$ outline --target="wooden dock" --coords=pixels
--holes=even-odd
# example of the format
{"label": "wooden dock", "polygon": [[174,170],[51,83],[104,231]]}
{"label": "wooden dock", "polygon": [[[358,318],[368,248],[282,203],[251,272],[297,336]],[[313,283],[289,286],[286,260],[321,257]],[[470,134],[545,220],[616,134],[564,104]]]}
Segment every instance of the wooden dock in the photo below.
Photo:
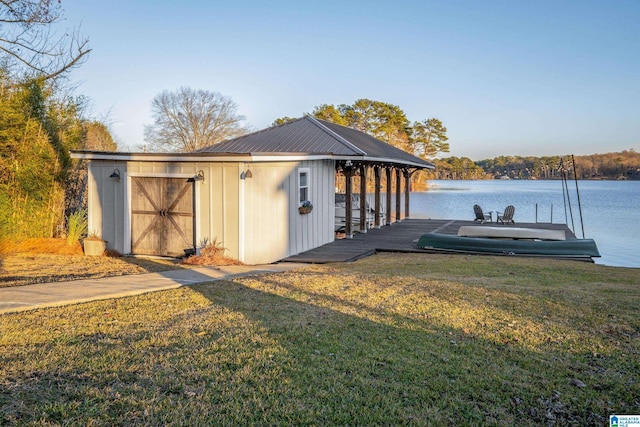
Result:
{"label": "wooden dock", "polygon": [[[379,228],[369,230],[365,233],[355,233],[352,239],[337,239],[333,242],[311,250],[286,258],[282,262],[314,263],[349,262],[381,252],[425,253],[425,251],[415,247],[415,243],[422,234],[433,232],[456,235],[460,226],[467,225],[481,225],[472,221],[452,220],[420,219],[405,219],[403,221]],[[570,229],[564,224],[534,223],[520,223],[513,225],[504,225],[504,227],[516,226],[517,227],[558,229],[566,231],[567,239],[576,238]],[[485,223],[484,226],[496,226],[496,223]]]}

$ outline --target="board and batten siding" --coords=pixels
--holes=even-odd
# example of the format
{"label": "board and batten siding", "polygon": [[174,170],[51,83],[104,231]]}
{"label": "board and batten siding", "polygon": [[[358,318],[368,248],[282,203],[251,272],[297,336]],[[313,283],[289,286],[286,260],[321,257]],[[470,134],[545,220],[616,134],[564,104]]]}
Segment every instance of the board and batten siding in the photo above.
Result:
{"label": "board and batten siding", "polygon": [[[87,181],[88,189],[87,203],[88,207],[88,230],[90,234],[95,233],[107,242],[107,248],[122,253],[125,242],[123,230],[125,219],[125,214],[124,210],[126,193],[126,189],[123,184],[126,171],[126,163],[113,161],[89,161]],[[110,178],[115,169],[119,169],[121,180]]]}
{"label": "board and batten siding", "polygon": [[[271,263],[334,241],[335,168],[332,160],[319,160],[294,162],[178,162],[91,160],[89,164],[88,184],[89,230],[97,233],[108,242],[106,247],[124,254],[131,253],[131,209],[132,177],[182,178],[187,179],[202,169],[205,181],[195,181],[195,244],[201,243],[204,239],[215,240],[227,249],[225,255],[249,264]],[[313,211],[305,216],[299,213],[299,194],[298,171],[302,168],[309,172],[309,199],[313,204]],[[120,181],[110,176],[116,168],[120,173]],[[251,178],[241,179],[243,171],[251,170]]]}
{"label": "board and batten siding", "polygon": [[204,172],[205,178],[200,195],[200,207],[197,219],[200,225],[200,239],[208,239],[212,242],[214,241],[226,249],[224,255],[234,259],[239,259],[240,255],[239,228],[239,199],[238,190],[240,171],[240,165],[236,162],[213,162],[199,165]]}
{"label": "board and batten siding", "polygon": [[[202,242],[204,238],[215,239],[227,249],[226,255],[235,258],[239,257],[238,223],[238,194],[239,166],[237,162],[149,162],[93,160],[89,162],[88,184],[89,232],[95,232],[108,242],[106,247],[124,254],[131,253],[131,209],[132,177],[190,178],[200,170],[204,172],[205,180],[196,182],[195,189],[196,244]],[[115,169],[119,170],[121,179],[109,178]]]}
{"label": "board and batten siding", "polygon": [[[239,194],[244,203],[240,202],[241,225],[240,229],[241,253],[240,260],[249,264],[271,263],[331,242],[334,238],[333,225],[334,219],[335,173],[333,161],[325,160],[316,161],[259,163],[244,163],[244,171],[251,170],[251,177],[240,180]],[[309,170],[309,199],[313,204],[313,211],[305,215],[299,214],[299,194],[298,173],[299,169]]]}

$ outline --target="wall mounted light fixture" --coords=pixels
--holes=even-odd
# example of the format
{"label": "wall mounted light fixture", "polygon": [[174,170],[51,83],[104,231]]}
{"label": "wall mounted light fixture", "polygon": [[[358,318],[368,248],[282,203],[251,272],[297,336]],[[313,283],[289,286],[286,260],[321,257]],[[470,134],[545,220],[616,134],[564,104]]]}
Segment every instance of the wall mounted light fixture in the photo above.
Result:
{"label": "wall mounted light fixture", "polygon": [[248,179],[252,178],[252,173],[250,169],[246,169],[248,170],[241,172],[240,178],[241,180]]}
{"label": "wall mounted light fixture", "polygon": [[191,182],[202,181],[204,184],[205,180],[204,176],[204,172],[203,170],[199,170],[193,177],[187,179],[187,182]]}
{"label": "wall mounted light fixture", "polygon": [[121,182],[120,181],[121,178],[119,169],[115,168],[113,172],[109,177],[110,178],[115,178],[117,182]]}

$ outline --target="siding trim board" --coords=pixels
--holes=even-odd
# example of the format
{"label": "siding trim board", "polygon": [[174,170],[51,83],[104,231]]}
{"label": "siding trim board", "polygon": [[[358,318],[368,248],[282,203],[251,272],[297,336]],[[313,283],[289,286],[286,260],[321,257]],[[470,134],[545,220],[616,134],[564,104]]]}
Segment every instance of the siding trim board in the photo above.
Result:
{"label": "siding trim board", "polygon": [[[246,222],[245,213],[245,183],[248,179],[241,177],[238,181],[238,192],[239,196],[238,211],[238,236],[239,240],[238,247],[238,260],[244,263],[247,263],[245,252],[246,235],[245,232],[245,220]],[[245,168],[245,163],[239,163],[239,169],[243,175]]]}

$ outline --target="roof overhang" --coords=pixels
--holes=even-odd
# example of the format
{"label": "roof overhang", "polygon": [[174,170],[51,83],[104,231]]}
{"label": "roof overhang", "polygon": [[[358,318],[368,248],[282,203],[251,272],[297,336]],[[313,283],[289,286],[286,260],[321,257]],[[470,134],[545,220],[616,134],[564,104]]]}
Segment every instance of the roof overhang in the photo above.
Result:
{"label": "roof overhang", "polygon": [[181,153],[145,153],[90,151],[75,150],[70,152],[73,159],[90,160],[130,161],[143,162],[282,162],[320,160],[347,161],[415,168],[420,169],[435,169],[433,165],[414,162],[400,161],[398,159],[363,156],[354,156],[336,155],[329,153],[320,154],[294,153]]}
{"label": "roof overhang", "polygon": [[245,161],[252,156],[249,154],[216,154],[213,156],[208,153],[149,153],[141,152],[137,153],[129,152],[116,152],[90,151],[72,150],[71,155],[72,159],[91,160],[135,161],[148,162],[180,162],[199,162],[222,161]]}
{"label": "roof overhang", "polygon": [[405,168],[407,167],[419,169],[428,169],[432,170],[435,169],[435,166],[431,164],[427,165],[415,162],[402,162],[395,159],[387,158],[383,158],[364,156],[332,156],[333,160],[347,161],[369,163],[379,165],[390,165],[401,168]]}

